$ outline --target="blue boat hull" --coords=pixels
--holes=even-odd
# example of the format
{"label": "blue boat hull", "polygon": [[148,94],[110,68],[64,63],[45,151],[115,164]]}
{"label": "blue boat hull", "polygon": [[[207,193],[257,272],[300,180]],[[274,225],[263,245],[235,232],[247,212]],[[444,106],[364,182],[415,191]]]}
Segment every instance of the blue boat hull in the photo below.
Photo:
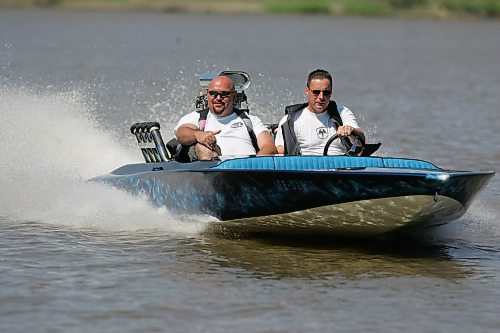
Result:
{"label": "blue boat hull", "polygon": [[473,199],[493,176],[494,172],[446,171],[424,161],[402,159],[362,158],[341,156],[333,157],[259,157],[219,162],[201,162],[182,164],[176,162],[150,163],[128,165],[93,180],[128,190],[135,194],[146,194],[155,205],[168,207],[169,211],[184,214],[205,214],[217,218],[223,225],[249,231],[276,231],[320,233],[330,232],[342,235],[376,235],[413,226],[433,225],[445,223],[461,217],[470,205]]}

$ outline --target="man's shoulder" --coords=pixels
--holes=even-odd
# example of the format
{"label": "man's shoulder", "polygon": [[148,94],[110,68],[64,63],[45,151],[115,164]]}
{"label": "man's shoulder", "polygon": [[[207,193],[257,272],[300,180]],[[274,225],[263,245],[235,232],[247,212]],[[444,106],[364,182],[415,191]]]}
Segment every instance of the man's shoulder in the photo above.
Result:
{"label": "man's shoulder", "polygon": [[297,111],[303,110],[306,106],[307,108],[308,103],[297,103],[299,104],[294,104],[286,106],[285,109],[285,113],[286,115],[291,114]]}
{"label": "man's shoulder", "polygon": [[303,111],[306,110],[307,106],[308,106],[306,102],[301,104],[295,104],[290,106],[294,107],[282,117],[279,123],[282,124],[288,121],[295,122],[303,115]]}
{"label": "man's shoulder", "polygon": [[340,112],[344,110],[344,109],[348,109],[345,105],[340,103],[336,102],[336,106],[338,111]]}
{"label": "man's shoulder", "polygon": [[253,129],[256,133],[256,134],[260,134],[263,131],[267,131],[267,127],[264,124],[262,120],[259,116],[251,114],[247,114],[247,115],[249,118],[252,125]]}
{"label": "man's shoulder", "polygon": [[352,114],[352,112],[349,107],[346,106],[342,104],[338,103],[337,104],[337,109],[341,117],[342,116],[346,114]]}
{"label": "man's shoulder", "polygon": [[279,121],[278,123],[280,127],[287,119],[288,117],[288,115],[284,115]]}
{"label": "man's shoulder", "polygon": [[250,118],[251,121],[261,121],[261,118],[259,116],[252,114],[246,114],[247,117]]}
{"label": "man's shoulder", "polygon": [[331,102],[330,100],[329,110],[330,112],[334,112],[336,108],[336,110],[339,116],[341,116],[341,117],[347,114],[352,114],[352,111],[346,106],[345,105],[332,100]]}

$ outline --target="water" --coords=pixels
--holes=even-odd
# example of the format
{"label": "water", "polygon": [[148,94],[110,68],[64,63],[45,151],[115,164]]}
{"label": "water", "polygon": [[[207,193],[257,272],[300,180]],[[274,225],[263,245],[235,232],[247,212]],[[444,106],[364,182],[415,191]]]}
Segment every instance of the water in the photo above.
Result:
{"label": "water", "polygon": [[178,118],[193,109],[198,77],[209,70],[246,70],[253,79],[248,92],[251,110],[267,122],[275,122],[282,116],[284,105],[302,101],[306,72],[319,67],[330,70],[335,76],[335,98],[354,110],[371,141],[383,140],[381,155],[423,158],[446,168],[498,170],[500,158],[499,115],[500,67],[500,23],[493,21],[443,22],[435,21],[314,17],[205,16],[140,13],[116,13],[1,10],[0,15],[0,261],[0,331],[5,332],[48,331],[54,332],[121,331],[215,332],[350,332],[354,331],[395,332],[410,328],[416,332],[496,332],[500,327],[500,227],[498,219],[499,177],[495,177],[463,218],[451,224],[411,236],[359,242],[324,239],[289,239],[273,237],[209,236],[202,233],[210,216],[174,216],[165,208],[155,209],[146,200],[85,180],[107,172],[123,164],[142,161],[128,128],[135,121],[160,120],[164,137],[169,138]]}

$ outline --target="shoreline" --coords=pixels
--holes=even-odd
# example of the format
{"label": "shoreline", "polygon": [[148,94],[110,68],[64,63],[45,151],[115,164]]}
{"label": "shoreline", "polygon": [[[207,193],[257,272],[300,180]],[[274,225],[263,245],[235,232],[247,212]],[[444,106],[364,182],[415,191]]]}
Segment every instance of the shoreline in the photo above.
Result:
{"label": "shoreline", "polygon": [[224,14],[233,15],[237,14],[260,15],[315,15],[340,17],[345,16],[368,17],[388,17],[414,19],[427,19],[448,20],[467,19],[496,20],[500,19],[500,1],[492,0],[480,0],[474,4],[465,0],[291,0],[287,1],[273,0],[206,0],[65,0],[3,0],[0,4],[0,9],[55,9],[75,11],[138,11],[167,13]]}

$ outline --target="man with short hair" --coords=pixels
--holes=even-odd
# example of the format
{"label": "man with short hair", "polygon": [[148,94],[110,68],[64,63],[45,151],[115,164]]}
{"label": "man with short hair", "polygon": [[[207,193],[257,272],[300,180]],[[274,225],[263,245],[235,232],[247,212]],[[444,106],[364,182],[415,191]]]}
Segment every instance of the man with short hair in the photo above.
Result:
{"label": "man with short hair", "polygon": [[341,105],[330,99],[333,93],[333,78],[326,70],[318,69],[311,72],[308,76],[305,91],[308,103],[286,106],[286,115],[279,121],[275,143],[279,153],[289,155],[322,155],[326,144],[333,135],[337,134],[339,138],[333,141],[328,150],[328,155],[339,155],[347,153],[346,147],[351,141],[348,137],[354,135],[359,136],[364,143],[364,134],[351,110],[345,106]]}
{"label": "man with short hair", "polygon": [[[272,137],[264,124],[258,117],[248,114],[234,107],[234,103],[236,95],[235,86],[232,80],[226,76],[217,76],[208,85],[207,97],[209,110],[206,121],[200,120],[200,112],[195,111],[181,118],[174,131],[179,143],[186,146],[194,145],[198,160],[210,160],[222,155],[227,156],[272,155],[277,153]],[[245,122],[245,118],[250,121],[250,129]]]}

